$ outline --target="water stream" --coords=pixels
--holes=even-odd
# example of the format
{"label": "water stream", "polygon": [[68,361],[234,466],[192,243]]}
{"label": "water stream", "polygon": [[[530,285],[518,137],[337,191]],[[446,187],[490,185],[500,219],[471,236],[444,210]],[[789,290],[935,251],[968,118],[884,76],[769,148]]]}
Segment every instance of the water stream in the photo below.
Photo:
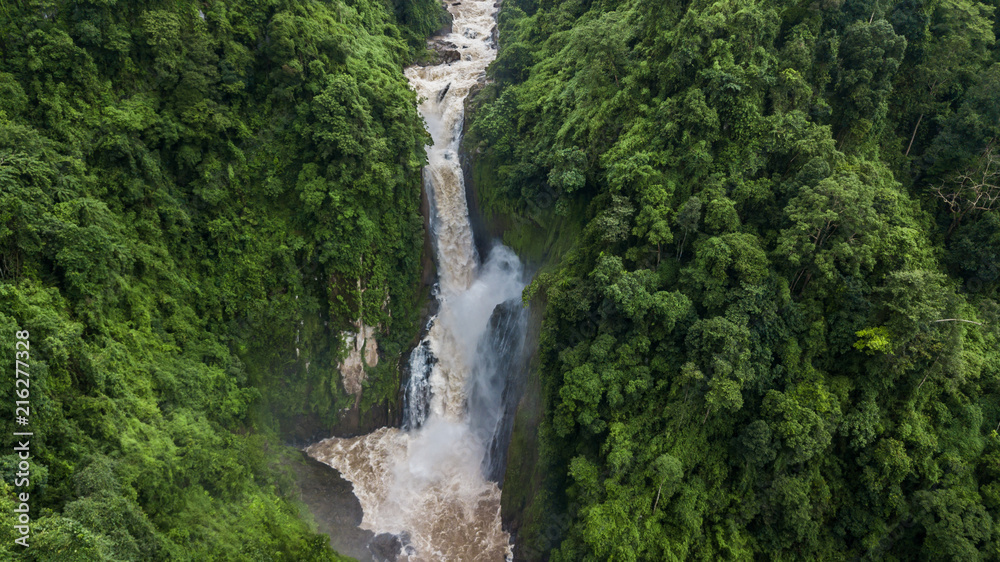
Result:
{"label": "water stream", "polygon": [[495,247],[481,264],[474,245],[458,152],[463,122],[464,101],[471,88],[484,77],[486,68],[496,55],[493,39],[495,0],[463,0],[450,5],[454,32],[440,40],[452,43],[460,58],[450,63],[406,69],[406,76],[422,100],[419,109],[433,138],[423,179],[432,202],[431,233],[435,240],[439,274],[439,309],[424,340],[411,352],[404,429],[382,428],[362,437],[326,439],[307,448],[307,454],[337,469],[352,484],[363,509],[361,528],[398,537],[400,561],[503,561],[512,558],[510,539],[500,523],[500,489],[496,482],[498,449],[505,448],[503,428],[506,365],[514,363],[523,345],[524,320],[519,298],[524,285],[522,267],[515,253],[502,246]]}

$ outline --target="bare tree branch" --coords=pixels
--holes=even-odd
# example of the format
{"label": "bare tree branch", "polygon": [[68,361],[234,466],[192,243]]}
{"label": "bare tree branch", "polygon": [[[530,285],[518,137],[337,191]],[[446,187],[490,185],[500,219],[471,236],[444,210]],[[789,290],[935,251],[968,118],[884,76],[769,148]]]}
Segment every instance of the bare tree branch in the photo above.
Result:
{"label": "bare tree branch", "polygon": [[992,139],[975,165],[961,173],[957,174],[953,179],[945,181],[934,190],[937,197],[946,203],[953,218],[948,232],[949,236],[966,216],[980,212],[988,212],[1000,207],[1000,155],[996,154]]}

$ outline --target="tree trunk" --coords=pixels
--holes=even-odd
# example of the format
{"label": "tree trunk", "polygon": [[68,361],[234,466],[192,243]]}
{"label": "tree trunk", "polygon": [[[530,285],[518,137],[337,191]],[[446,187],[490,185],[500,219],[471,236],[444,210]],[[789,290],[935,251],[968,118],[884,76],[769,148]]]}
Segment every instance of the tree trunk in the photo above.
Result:
{"label": "tree trunk", "polygon": [[918,121],[915,126],[912,133],[910,141],[904,156],[908,156],[913,144],[919,126],[923,118],[924,114],[921,114],[918,119]]}

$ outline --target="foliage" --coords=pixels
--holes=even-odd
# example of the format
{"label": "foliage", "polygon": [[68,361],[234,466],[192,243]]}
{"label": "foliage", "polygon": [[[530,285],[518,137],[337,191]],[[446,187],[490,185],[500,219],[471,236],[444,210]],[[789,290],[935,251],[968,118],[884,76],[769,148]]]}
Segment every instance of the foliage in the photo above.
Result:
{"label": "foliage", "polygon": [[996,3],[973,0],[802,2],[703,0],[692,2],[562,2],[524,0],[503,3],[499,20],[501,48],[490,72],[495,82],[480,93],[467,140],[475,151],[478,186],[493,212],[539,217],[540,206],[563,216],[562,222],[515,222],[519,235],[507,239],[527,246],[551,244],[556,228],[583,232],[575,246],[562,247],[525,295],[545,308],[538,369],[543,405],[537,451],[522,454],[535,468],[520,467],[504,491],[526,498],[518,520],[520,553],[529,560],[994,559],[999,553],[996,456],[1000,402],[997,247],[999,214],[992,202],[995,143],[1000,136]]}
{"label": "foliage", "polygon": [[[199,3],[113,1],[101,2],[38,1],[3,4],[0,30],[0,343],[12,351],[15,330],[30,331],[33,533],[26,560],[339,560],[291,499],[294,487],[276,464],[281,441],[308,415],[329,426],[354,398],[345,395],[335,367],[342,352],[339,333],[361,321],[378,329],[389,366],[415,331],[422,235],[420,173],[427,136],[400,68],[416,53],[411,44],[441,22],[442,7],[430,0],[401,3],[395,8],[376,1]],[[386,368],[374,374],[377,385],[396,387],[396,373]],[[15,430],[9,415],[2,424],[8,436]],[[11,532],[10,508],[0,518]],[[15,489],[5,484],[4,503]]]}

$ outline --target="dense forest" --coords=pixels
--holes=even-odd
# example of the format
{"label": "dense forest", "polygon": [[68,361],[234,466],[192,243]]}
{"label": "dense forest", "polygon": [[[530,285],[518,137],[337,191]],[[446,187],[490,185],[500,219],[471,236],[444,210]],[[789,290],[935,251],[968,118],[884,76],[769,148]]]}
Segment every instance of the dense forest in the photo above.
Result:
{"label": "dense forest", "polygon": [[[536,275],[523,296],[541,325],[532,375],[518,410],[503,488],[503,511],[519,560],[563,562],[665,560],[999,560],[1000,549],[1000,0],[566,0],[503,0],[498,17],[499,52],[483,88],[470,100],[465,142],[475,200],[487,226],[526,259]],[[373,411],[399,399],[400,359],[418,334],[427,294],[420,175],[429,138],[401,69],[429,56],[424,39],[450,21],[439,0],[87,1],[0,2],[0,345],[12,365],[16,341],[30,340],[30,426],[15,425],[15,375],[4,377],[6,449],[0,453],[0,558],[45,561],[194,560],[343,560],[315,530],[288,466],[311,429],[336,426],[345,410]],[[346,391],[337,368],[345,353],[344,334],[374,326],[381,361],[369,367],[361,398]],[[31,547],[15,546],[15,491],[31,493]],[[19,460],[11,434],[31,430],[31,485],[14,489]]]}
{"label": "dense forest", "polygon": [[500,49],[487,86],[473,102],[468,145],[480,205],[505,241],[541,268],[524,299],[545,309],[539,346],[536,412],[529,392],[519,413],[504,490],[505,515],[517,537],[517,558],[555,561],[720,560],[1000,560],[1000,268],[1000,57],[997,0],[813,0],[801,1],[504,0],[498,17]]}
{"label": "dense forest", "polygon": [[[396,395],[398,356],[417,332],[423,229],[419,175],[427,136],[401,68],[426,53],[423,39],[448,21],[437,0],[222,1],[174,2],[36,0],[0,3],[0,346],[4,351],[4,452],[0,453],[0,557],[43,561],[160,560],[338,560],[324,536],[313,533],[288,471],[286,438],[305,415],[330,425],[356,398],[346,395],[335,366],[343,352],[340,334],[362,323],[377,328],[382,363],[368,375],[362,408]],[[11,447],[12,432],[32,430],[30,485],[31,531],[28,549],[14,544],[14,483],[19,459]],[[14,333],[29,334],[30,427],[14,424]]]}

